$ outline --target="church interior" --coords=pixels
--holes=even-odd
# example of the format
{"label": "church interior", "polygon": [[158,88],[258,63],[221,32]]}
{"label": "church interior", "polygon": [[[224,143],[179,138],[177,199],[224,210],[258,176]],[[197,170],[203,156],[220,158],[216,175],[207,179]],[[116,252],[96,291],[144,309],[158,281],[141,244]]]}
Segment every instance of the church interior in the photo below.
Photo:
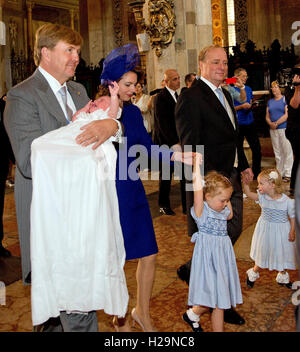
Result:
{"label": "church interior", "polygon": [[[34,36],[37,28],[48,22],[66,25],[78,31],[84,40],[74,80],[84,85],[91,100],[96,95],[104,58],[113,49],[128,43],[137,44],[141,56],[140,71],[147,93],[159,88],[165,69],[174,68],[180,73],[181,87],[185,87],[184,76],[191,72],[198,73],[198,54],[200,49],[213,43],[223,46],[228,54],[229,78],[233,75],[234,70],[239,67],[246,68],[248,75],[247,85],[252,88],[256,106],[253,112],[257,126],[262,150],[262,168],[275,167],[275,160],[268,128],[265,119],[266,104],[270,97],[270,82],[277,80],[282,91],[291,83],[293,66],[299,62],[300,52],[300,7],[297,1],[289,0],[109,0],[0,0],[0,94],[1,98],[12,87],[30,76],[36,68],[33,59]],[[157,204],[159,184],[157,173],[146,169],[140,172],[150,208],[159,250],[157,259],[155,279],[150,305],[151,317],[158,332],[191,332],[190,327],[181,319],[187,305],[188,287],[177,275],[177,268],[191,258],[193,246],[187,233],[186,215],[182,213],[180,202],[180,184],[176,178],[172,181],[171,194],[171,203],[176,216],[161,215]],[[225,323],[225,332],[296,332],[296,327],[294,291],[278,285],[275,280],[275,271],[264,270],[258,283],[251,290],[246,284],[246,272],[253,262],[249,255],[252,235],[260,213],[260,206],[245,196],[243,219],[243,232],[234,246],[244,302],[235,309],[245,320],[245,324],[239,325]],[[13,179],[15,166],[11,165],[10,178],[6,184],[3,218],[4,230],[3,244],[13,255],[8,258],[0,258],[0,327],[0,332],[32,332],[30,286],[24,286],[21,277],[20,248],[15,207]],[[124,266],[129,294],[129,312],[136,305],[136,284],[135,275],[137,260],[128,260]],[[98,311],[99,331],[114,332],[112,317]],[[211,331],[210,314],[205,314],[201,320],[203,331]],[[291,282],[299,281],[298,270],[294,270],[290,272]],[[246,142],[244,146],[246,156],[251,164],[251,152]],[[291,197],[289,186],[286,182],[284,192]],[[137,326],[133,326],[131,331],[138,332],[143,331]],[[251,189],[257,189],[257,181],[252,181]]]}

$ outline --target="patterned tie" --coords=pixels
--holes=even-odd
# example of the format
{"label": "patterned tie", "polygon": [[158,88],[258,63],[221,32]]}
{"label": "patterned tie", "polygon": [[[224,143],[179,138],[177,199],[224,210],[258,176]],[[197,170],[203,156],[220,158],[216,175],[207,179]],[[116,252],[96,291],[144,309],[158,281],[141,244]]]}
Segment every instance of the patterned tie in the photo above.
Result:
{"label": "patterned tie", "polygon": [[218,95],[219,99],[221,103],[225,109],[226,110],[227,110],[226,107],[224,96],[221,88],[217,88],[216,91]]}
{"label": "patterned tie", "polygon": [[73,113],[72,109],[68,106],[67,101],[67,90],[66,86],[64,86],[60,88],[59,93],[61,94],[63,102],[64,103],[68,118],[66,119],[70,122],[72,119]]}

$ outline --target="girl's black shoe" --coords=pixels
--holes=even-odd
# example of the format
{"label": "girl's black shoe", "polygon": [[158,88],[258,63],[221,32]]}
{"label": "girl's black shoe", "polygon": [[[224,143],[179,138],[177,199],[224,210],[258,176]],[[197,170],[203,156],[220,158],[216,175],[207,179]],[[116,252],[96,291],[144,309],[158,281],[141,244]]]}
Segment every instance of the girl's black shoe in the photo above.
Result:
{"label": "girl's black shoe", "polygon": [[182,317],[185,322],[189,324],[194,332],[203,332],[203,328],[202,330],[200,323],[199,325],[199,322],[197,322],[190,320],[187,314],[187,312],[185,312]]}

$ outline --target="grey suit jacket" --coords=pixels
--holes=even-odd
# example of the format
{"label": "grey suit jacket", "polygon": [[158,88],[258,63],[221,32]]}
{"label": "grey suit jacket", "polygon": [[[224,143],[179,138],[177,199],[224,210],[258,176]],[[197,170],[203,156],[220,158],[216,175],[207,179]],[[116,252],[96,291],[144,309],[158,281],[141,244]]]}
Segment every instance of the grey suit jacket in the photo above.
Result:
{"label": "grey suit jacket", "polygon": [[[32,193],[31,166],[30,158],[31,156],[31,144],[33,140],[48,132],[66,125],[66,118],[52,90],[44,77],[37,69],[32,76],[14,87],[8,92],[6,106],[4,114],[4,122],[13,150],[16,160],[15,191],[16,212],[17,216],[19,237],[21,249],[22,276],[23,282],[31,270],[30,257],[30,209]],[[68,90],[71,95],[77,110],[86,105],[89,99],[84,87],[76,82],[71,81],[67,83]]]}

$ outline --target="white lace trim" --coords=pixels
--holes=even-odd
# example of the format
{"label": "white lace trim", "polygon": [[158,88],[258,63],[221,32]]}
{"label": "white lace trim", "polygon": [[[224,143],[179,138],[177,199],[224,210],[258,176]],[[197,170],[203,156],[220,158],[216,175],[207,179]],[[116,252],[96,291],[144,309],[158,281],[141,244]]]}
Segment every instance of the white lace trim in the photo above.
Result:
{"label": "white lace trim", "polygon": [[251,268],[247,270],[248,279],[252,282],[257,281],[255,280],[259,278],[259,273],[254,272],[253,268]]}
{"label": "white lace trim", "polygon": [[277,274],[276,281],[279,283],[286,284],[290,282],[288,281],[290,281],[288,272],[283,273],[285,274],[279,273]]}

